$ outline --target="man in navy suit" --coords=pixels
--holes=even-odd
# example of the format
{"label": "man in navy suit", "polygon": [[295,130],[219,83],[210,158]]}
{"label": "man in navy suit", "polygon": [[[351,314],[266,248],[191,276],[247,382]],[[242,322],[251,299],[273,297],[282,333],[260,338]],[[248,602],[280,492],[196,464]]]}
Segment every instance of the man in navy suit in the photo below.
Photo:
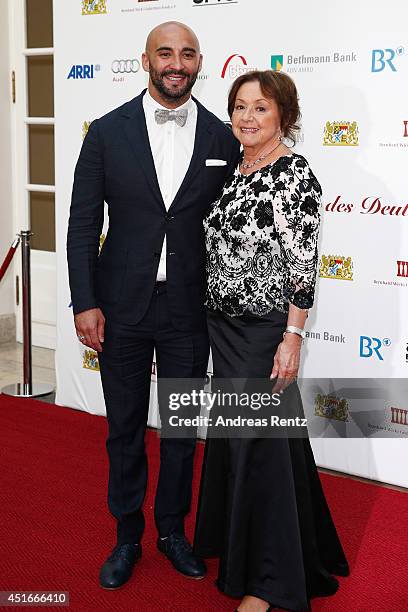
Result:
{"label": "man in navy suit", "polygon": [[[144,70],[149,73],[148,89],[134,99],[93,122],[84,141],[75,172],[67,245],[70,283],[77,335],[84,344],[98,351],[109,429],[107,444],[110,465],[108,499],[109,508],[117,521],[117,544],[101,568],[100,583],[103,588],[117,589],[128,580],[141,553],[141,540],[144,528],[142,506],[146,488],[147,468],[144,440],[148,412],[152,357],[155,348],[158,378],[201,378],[205,376],[209,352],[204,305],[205,287],[205,249],[202,219],[238,160],[239,145],[228,128],[190,95],[202,64],[199,43],[191,28],[176,22],[169,22],[157,27],[149,34],[142,60]],[[195,439],[161,439],[160,472],[155,502],[155,520],[159,535],[158,547],[178,571],[190,577],[201,578],[206,574],[204,562],[195,556],[184,534],[184,519],[190,508]],[[99,237],[103,226],[104,200],[109,209],[109,231],[98,257]]]}

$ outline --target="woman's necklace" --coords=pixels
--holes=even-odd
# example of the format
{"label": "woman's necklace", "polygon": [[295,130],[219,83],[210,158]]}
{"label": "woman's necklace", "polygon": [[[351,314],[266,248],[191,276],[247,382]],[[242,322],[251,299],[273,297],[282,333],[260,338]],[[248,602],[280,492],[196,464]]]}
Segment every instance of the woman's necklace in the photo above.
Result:
{"label": "woman's necklace", "polygon": [[249,169],[258,164],[264,160],[276,150],[282,143],[280,141],[273,149],[264,155],[260,157],[256,160],[252,162],[247,162],[244,157],[243,162],[242,160],[241,167],[244,169]]}

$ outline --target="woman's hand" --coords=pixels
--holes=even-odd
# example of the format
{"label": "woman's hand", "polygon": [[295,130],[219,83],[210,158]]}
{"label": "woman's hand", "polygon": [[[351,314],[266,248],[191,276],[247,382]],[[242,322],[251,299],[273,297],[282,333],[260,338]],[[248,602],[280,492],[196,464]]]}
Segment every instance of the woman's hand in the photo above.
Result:
{"label": "woman's hand", "polygon": [[280,393],[294,381],[298,373],[300,358],[300,354],[302,339],[299,335],[291,333],[285,333],[284,339],[279,345],[275,355],[273,367],[270,378],[272,379],[276,378],[277,380],[273,388],[273,392]]}

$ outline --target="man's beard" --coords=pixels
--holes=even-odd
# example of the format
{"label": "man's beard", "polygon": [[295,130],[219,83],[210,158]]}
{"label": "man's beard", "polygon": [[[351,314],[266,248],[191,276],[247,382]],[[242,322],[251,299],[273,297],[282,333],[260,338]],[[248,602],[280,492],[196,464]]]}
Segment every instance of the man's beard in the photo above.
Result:
{"label": "man's beard", "polygon": [[[198,75],[198,71],[192,74],[188,74],[183,71],[179,71],[169,70],[159,73],[150,65],[149,70],[150,79],[163,98],[169,101],[174,101],[185,97],[192,89],[196,81]],[[183,88],[179,90],[174,90],[167,87],[164,83],[164,77],[171,74],[182,76],[187,78],[187,82]]]}

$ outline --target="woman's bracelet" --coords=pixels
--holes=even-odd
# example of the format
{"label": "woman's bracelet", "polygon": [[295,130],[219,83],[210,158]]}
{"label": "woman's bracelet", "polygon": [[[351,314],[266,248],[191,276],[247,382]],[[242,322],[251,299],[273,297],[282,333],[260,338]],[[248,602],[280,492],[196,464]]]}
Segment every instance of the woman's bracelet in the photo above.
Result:
{"label": "woman's bracelet", "polygon": [[286,329],[283,335],[284,337],[286,333],[290,333],[295,334],[301,337],[302,339],[303,340],[306,336],[306,334],[304,330],[298,327],[289,325]]}

